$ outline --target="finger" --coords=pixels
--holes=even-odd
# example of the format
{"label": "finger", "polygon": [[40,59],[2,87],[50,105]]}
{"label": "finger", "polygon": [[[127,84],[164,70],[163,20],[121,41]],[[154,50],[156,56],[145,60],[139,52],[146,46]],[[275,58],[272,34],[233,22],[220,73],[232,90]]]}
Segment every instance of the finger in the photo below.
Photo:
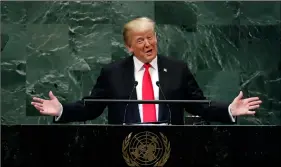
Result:
{"label": "finger", "polygon": [[39,105],[34,105],[34,106],[37,110],[41,112],[42,111],[44,111],[43,107],[37,106]]}
{"label": "finger", "polygon": [[47,111],[43,110],[40,110],[40,113],[43,115],[48,115]]}
{"label": "finger", "polygon": [[56,98],[53,94],[51,90],[49,93],[50,100],[51,99],[52,100]]}
{"label": "finger", "polygon": [[249,111],[248,110],[247,115],[253,115],[257,112],[253,111]]}
{"label": "finger", "polygon": [[46,100],[40,98],[34,97],[33,96],[33,100],[36,102],[38,102],[42,103]]}
{"label": "finger", "polygon": [[250,110],[256,109],[260,107],[260,105],[253,105],[255,106],[250,106],[249,109]]}
{"label": "finger", "polygon": [[42,103],[35,102],[31,102],[31,104],[35,106],[36,105],[42,107],[43,106]]}
{"label": "finger", "polygon": [[259,97],[253,97],[249,98],[245,99],[244,98],[245,102],[249,103],[250,102],[259,100]]}
{"label": "finger", "polygon": [[44,115],[48,115],[48,112],[41,107],[37,106],[36,107],[36,108],[40,113]]}
{"label": "finger", "polygon": [[260,99],[259,101],[255,101],[251,102],[248,104],[249,106],[258,105],[262,103],[262,101]]}
{"label": "finger", "polygon": [[243,92],[241,91],[240,90],[239,94],[235,99],[235,100],[239,100],[243,98]]}

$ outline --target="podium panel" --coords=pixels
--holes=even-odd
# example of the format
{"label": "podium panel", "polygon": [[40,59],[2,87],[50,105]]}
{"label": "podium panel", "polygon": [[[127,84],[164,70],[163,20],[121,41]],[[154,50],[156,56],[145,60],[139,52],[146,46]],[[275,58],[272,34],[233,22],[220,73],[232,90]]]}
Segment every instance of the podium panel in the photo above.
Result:
{"label": "podium panel", "polygon": [[124,167],[129,166],[161,166],[168,167],[215,166],[252,166],[261,163],[265,163],[270,166],[277,162],[280,155],[280,127],[267,126],[181,126],[145,125],[147,126],[133,125],[128,126],[96,125],[83,125],[79,126],[61,125],[53,125],[39,126],[36,125],[32,126],[2,126],[2,162],[3,166],[51,166],[55,165],[68,166],[120,166]]}

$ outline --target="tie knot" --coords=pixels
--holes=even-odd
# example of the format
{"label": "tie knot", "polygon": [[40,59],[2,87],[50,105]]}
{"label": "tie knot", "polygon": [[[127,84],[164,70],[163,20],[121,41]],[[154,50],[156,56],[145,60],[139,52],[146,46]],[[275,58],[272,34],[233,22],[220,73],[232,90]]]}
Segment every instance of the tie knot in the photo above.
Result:
{"label": "tie knot", "polygon": [[145,69],[148,69],[152,66],[148,63],[145,63],[144,66]]}

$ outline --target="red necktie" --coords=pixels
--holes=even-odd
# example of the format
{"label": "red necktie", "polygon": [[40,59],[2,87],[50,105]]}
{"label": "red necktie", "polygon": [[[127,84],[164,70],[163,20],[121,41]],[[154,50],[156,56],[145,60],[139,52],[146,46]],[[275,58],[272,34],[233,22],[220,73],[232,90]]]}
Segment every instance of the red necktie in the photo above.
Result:
{"label": "red necktie", "polygon": [[[154,100],[154,94],[152,82],[151,77],[149,72],[149,68],[152,66],[149,64],[144,64],[145,71],[144,74],[142,84],[142,99],[145,100]],[[156,111],[155,104],[143,104],[143,122],[156,122]]]}

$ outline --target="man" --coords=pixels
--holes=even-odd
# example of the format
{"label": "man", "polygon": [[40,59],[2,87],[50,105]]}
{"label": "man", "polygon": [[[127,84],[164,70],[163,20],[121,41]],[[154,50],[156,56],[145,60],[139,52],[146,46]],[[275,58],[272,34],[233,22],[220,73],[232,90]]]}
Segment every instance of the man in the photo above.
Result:
{"label": "man", "polygon": [[[166,56],[161,56],[157,54],[157,41],[154,21],[148,18],[142,17],[133,20],[127,23],[124,27],[123,35],[126,48],[134,55],[110,64],[101,69],[100,75],[89,97],[96,99],[128,99],[151,100],[155,99],[180,100],[202,100],[206,99],[203,94],[191,73],[186,64],[182,62]],[[171,123],[179,125],[184,124],[184,110],[195,115],[199,115],[204,119],[211,121],[218,121],[224,123],[230,123],[235,121],[233,117],[243,115],[252,115],[262,102],[257,97],[242,99],[242,92],[235,98],[231,104],[212,102],[211,106],[200,104],[170,104],[169,108],[164,104],[132,104],[127,105],[123,103],[95,103],[84,106],[83,100],[68,104],[62,105],[53,94],[49,91],[50,100],[46,100],[35,97],[32,105],[44,115],[55,116],[55,122],[65,123],[67,122],[91,120],[96,118],[101,115],[105,108],[108,107],[108,118],[109,124],[136,123],[156,122],[169,121],[171,111]],[[138,84],[135,86],[136,80]]]}

